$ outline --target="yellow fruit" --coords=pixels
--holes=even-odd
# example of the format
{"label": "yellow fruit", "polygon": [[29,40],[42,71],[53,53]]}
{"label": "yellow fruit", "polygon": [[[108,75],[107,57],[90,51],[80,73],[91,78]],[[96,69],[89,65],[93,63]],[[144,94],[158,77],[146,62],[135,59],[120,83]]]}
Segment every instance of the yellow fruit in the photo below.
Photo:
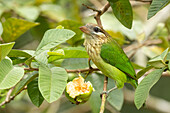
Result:
{"label": "yellow fruit", "polygon": [[68,82],[66,88],[65,94],[68,99],[73,103],[76,104],[85,103],[87,100],[88,102],[88,100],[90,96],[94,90],[92,84],[89,82],[91,81],[85,82],[83,77],[82,76],[78,76],[80,77],[73,79],[73,81]]}

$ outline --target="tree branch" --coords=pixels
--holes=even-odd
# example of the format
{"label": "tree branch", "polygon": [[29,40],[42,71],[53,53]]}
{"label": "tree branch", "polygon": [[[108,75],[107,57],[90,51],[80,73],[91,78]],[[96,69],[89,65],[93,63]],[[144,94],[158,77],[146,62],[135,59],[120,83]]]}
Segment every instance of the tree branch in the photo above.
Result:
{"label": "tree branch", "polygon": [[96,12],[101,12],[101,11],[94,8],[88,6],[84,4],[81,4],[87,8],[92,10]]}
{"label": "tree branch", "polygon": [[7,103],[10,99],[11,94],[15,87],[13,87],[8,91],[5,101],[7,101]]}
{"label": "tree branch", "polygon": [[[149,39],[145,41],[146,42],[140,43],[138,42],[128,46],[123,49],[125,53],[130,52],[128,51],[133,51],[133,52],[129,57],[129,59],[133,57],[136,53],[138,49],[143,47],[144,46],[148,46],[160,44],[162,43],[162,40],[160,39]],[[170,41],[170,38],[169,38],[166,40]]]}
{"label": "tree branch", "polygon": [[39,69],[37,68],[24,68],[24,70],[33,71],[39,71]]}
{"label": "tree branch", "polygon": [[8,103],[13,100],[14,100],[15,97],[22,92],[22,91],[27,89],[27,87],[23,88],[20,92],[12,96],[11,95],[11,94],[15,87],[12,87],[8,92],[6,97],[5,102],[4,100],[1,104],[0,102],[0,107]]}
{"label": "tree branch", "polygon": [[[97,68],[89,68],[87,69],[74,69],[70,70],[68,69],[64,69],[68,72],[66,73],[77,73],[82,72],[80,73],[91,71],[89,72],[97,71],[101,71]],[[37,68],[24,68],[24,70],[33,71],[39,71],[39,69]]]}
{"label": "tree branch", "polygon": [[[100,113],[104,113],[105,106],[107,94],[105,93],[103,93],[102,96],[102,102],[100,108]],[[105,76],[104,81],[103,91],[106,92],[107,90],[108,77]]]}
{"label": "tree branch", "polygon": [[[125,52],[125,53],[133,50],[136,50],[144,46],[148,46],[152,45],[161,44],[162,42],[162,40],[160,39],[149,39],[151,40],[146,40],[146,41],[142,43],[138,43],[138,42],[128,46],[123,49]],[[168,38],[168,40],[169,40],[169,39]]]}
{"label": "tree branch", "polygon": [[80,72],[82,72],[80,73],[91,71],[89,72],[97,71],[101,71],[97,68],[90,68],[86,69],[80,69],[70,70],[66,69],[67,73],[75,73],[78,72],[76,73]]}
{"label": "tree branch", "polygon": [[98,25],[102,28],[103,28],[101,21],[100,16],[106,12],[110,6],[109,2],[107,2],[104,6],[100,11],[101,12],[97,12],[94,18],[95,18]]}
{"label": "tree branch", "polygon": [[107,2],[101,10],[98,10],[94,8],[92,8],[84,4],[83,4],[85,7],[94,11],[97,12],[94,18],[95,18],[96,21],[98,25],[102,28],[103,28],[101,21],[100,16],[106,12],[110,6],[109,2]]}

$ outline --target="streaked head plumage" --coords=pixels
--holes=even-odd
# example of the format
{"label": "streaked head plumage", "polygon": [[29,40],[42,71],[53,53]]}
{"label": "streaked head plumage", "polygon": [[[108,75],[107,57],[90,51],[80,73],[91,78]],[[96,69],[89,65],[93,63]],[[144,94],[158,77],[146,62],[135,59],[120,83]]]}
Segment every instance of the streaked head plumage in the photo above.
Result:
{"label": "streaked head plumage", "polygon": [[80,30],[86,34],[91,36],[94,37],[101,37],[99,38],[103,37],[107,37],[107,35],[105,31],[103,30],[105,29],[103,29],[96,24],[90,23],[88,23],[84,26],[80,27]]}

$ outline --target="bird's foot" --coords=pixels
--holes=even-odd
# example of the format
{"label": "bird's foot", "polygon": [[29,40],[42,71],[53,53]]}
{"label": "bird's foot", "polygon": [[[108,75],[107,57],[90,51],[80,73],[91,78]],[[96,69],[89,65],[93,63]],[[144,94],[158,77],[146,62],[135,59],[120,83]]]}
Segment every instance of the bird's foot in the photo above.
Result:
{"label": "bird's foot", "polygon": [[89,70],[85,77],[84,78],[86,79],[88,75],[92,73],[93,71],[93,69],[90,64],[91,59],[89,58],[88,60]]}
{"label": "bird's foot", "polygon": [[90,71],[89,72],[93,70],[93,69],[90,62],[91,62],[91,61],[90,57],[88,60],[88,64]]}
{"label": "bird's foot", "polygon": [[85,75],[84,79],[86,79],[88,75],[92,73],[93,72],[93,68],[91,67],[87,74]]}

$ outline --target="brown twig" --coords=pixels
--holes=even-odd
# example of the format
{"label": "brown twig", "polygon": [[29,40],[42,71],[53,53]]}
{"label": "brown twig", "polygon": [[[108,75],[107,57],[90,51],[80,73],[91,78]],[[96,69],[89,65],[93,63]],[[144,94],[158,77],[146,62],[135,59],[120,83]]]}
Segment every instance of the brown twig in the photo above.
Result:
{"label": "brown twig", "polygon": [[[77,73],[82,72],[80,73],[91,71],[89,72],[98,71],[100,70],[97,68],[90,68],[88,69],[74,69],[70,70],[68,69],[64,69],[68,72],[66,73]],[[37,68],[24,68],[24,70],[33,71],[39,71],[39,69]]]}
{"label": "brown twig", "polygon": [[91,72],[95,71],[99,71],[99,69],[97,68],[92,68],[90,69],[80,69],[70,70],[66,69],[67,72],[69,73],[73,73],[82,72],[80,73],[91,71]]}
{"label": "brown twig", "polygon": [[103,28],[101,21],[100,16],[106,12],[110,6],[109,2],[107,2],[104,6],[100,11],[101,12],[97,12],[94,18],[95,18],[98,25],[102,28]]}
{"label": "brown twig", "polygon": [[[77,73],[81,72],[82,73],[92,71],[90,72],[97,71],[101,71],[97,68],[89,68],[87,69],[74,69],[70,70],[68,69],[64,69],[68,72],[66,73]],[[40,69],[36,68],[24,68],[24,70],[34,71],[38,71]],[[167,71],[166,73],[163,73],[162,76],[170,76],[170,75]]]}
{"label": "brown twig", "polygon": [[96,12],[101,12],[101,11],[94,8],[88,6],[84,4],[81,4],[87,8],[92,10]]}
{"label": "brown twig", "polygon": [[143,43],[138,43],[138,42],[131,45],[129,45],[129,46],[124,48],[125,53],[133,50],[136,50],[144,46],[148,46],[152,45],[161,44],[162,42],[162,40],[160,39],[150,39],[152,40],[147,40]]}
{"label": "brown twig", "polygon": [[[100,108],[100,113],[104,113],[105,105],[107,95],[108,94],[104,93],[102,95],[102,102]],[[103,91],[106,92],[107,90],[108,77],[105,76],[104,81]]]}
{"label": "brown twig", "polygon": [[10,99],[11,94],[15,87],[13,87],[8,91],[5,101],[9,101]]}
{"label": "brown twig", "polygon": [[0,102],[0,107],[8,103],[13,100],[14,100],[14,98],[24,90],[28,88],[26,87],[21,90],[21,91],[16,94],[12,96],[11,95],[11,94],[14,89],[14,87],[12,87],[8,92],[6,97],[5,102],[4,100],[1,104]]}
{"label": "brown twig", "polygon": [[[160,39],[149,39],[147,40],[142,43],[138,43],[138,42],[128,46],[123,49],[125,53],[130,52],[128,51],[133,51],[133,53],[128,57],[131,58],[136,54],[136,53],[138,49],[143,47],[144,46],[148,46],[160,44],[162,43],[162,40]],[[170,38],[169,38],[166,40],[170,41]]]}
{"label": "brown twig", "polygon": [[89,71],[84,78],[84,79],[88,78],[86,77],[93,72],[93,68],[92,68],[90,63],[91,59],[92,58],[88,58]]}
{"label": "brown twig", "polygon": [[24,68],[24,70],[33,71],[39,71],[39,69],[37,68]]}
{"label": "brown twig", "polygon": [[83,4],[85,7],[94,11],[97,12],[94,18],[95,18],[98,25],[102,28],[103,28],[101,21],[100,16],[106,12],[110,6],[109,2],[107,2],[101,10],[99,10],[95,9]]}

